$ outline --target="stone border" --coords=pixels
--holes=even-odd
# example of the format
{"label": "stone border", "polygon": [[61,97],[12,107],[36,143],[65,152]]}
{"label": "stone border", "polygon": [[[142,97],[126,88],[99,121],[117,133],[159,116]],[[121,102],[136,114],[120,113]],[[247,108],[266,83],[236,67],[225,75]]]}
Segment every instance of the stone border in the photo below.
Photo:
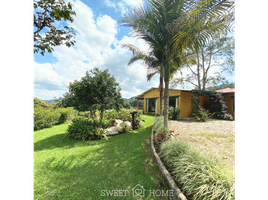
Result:
{"label": "stone border", "polygon": [[169,196],[173,199],[171,200],[187,200],[185,196],[183,194],[180,189],[179,189],[164,165],[161,160],[156,151],[154,147],[154,141],[153,132],[153,128],[151,134],[150,146],[151,152],[153,155],[154,159],[156,162],[161,172],[162,176],[163,179],[166,184],[173,192],[173,196]]}

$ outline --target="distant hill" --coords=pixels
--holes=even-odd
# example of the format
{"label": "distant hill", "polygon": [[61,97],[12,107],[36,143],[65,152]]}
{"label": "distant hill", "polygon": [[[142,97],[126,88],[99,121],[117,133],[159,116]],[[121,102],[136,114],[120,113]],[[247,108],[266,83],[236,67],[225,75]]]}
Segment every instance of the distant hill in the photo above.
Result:
{"label": "distant hill", "polygon": [[136,96],[129,98],[123,98],[124,102],[128,102],[127,103],[134,101]]}
{"label": "distant hill", "polygon": [[50,99],[52,100],[43,100],[49,103],[55,103],[57,102],[53,100],[55,99]]}

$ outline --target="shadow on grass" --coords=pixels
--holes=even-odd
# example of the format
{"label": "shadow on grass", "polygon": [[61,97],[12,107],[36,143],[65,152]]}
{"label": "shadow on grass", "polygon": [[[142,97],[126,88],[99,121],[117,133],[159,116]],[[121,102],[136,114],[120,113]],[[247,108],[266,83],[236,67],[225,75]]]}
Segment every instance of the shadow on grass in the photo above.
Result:
{"label": "shadow on grass", "polygon": [[[144,142],[150,135],[152,126],[148,126],[128,133],[111,137],[107,140],[91,141],[84,142],[80,141],[74,141],[69,139],[66,134],[59,134],[37,142],[35,151],[39,151],[44,149],[63,148],[71,148],[76,146],[83,147],[80,151],[70,151],[62,157],[53,156],[48,157],[38,164],[37,181],[35,181],[35,199],[44,198],[53,199],[57,197],[61,199],[118,199],[118,196],[102,196],[104,190],[127,190],[126,196],[120,198],[123,199],[134,199],[130,190],[138,184],[151,191],[157,187],[153,172],[147,172],[143,166],[146,159],[146,155],[144,151]],[[143,199],[159,199],[152,197],[147,197]],[[97,145],[92,147],[92,144]]]}

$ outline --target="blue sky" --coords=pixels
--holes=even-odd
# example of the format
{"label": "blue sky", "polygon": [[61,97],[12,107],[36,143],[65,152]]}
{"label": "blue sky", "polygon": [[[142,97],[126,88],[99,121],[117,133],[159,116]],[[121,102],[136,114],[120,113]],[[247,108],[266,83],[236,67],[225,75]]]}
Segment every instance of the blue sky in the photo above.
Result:
{"label": "blue sky", "polygon": [[[132,57],[132,53],[126,50],[121,48],[122,44],[127,43],[135,45],[144,51],[148,51],[148,46],[142,41],[136,41],[127,34],[127,29],[119,26],[119,21],[127,9],[139,4],[144,4],[143,0],[100,0],[96,1],[84,0],[72,0],[73,8],[76,12],[76,16],[73,23],[66,24],[74,28],[77,34],[74,38],[76,42],[75,46],[70,48],[63,46],[55,47],[53,53],[46,53],[44,57],[39,54],[34,54],[34,96],[44,100],[53,99],[53,97],[62,97],[64,93],[68,91],[66,87],[75,80],[79,80],[84,76],[86,71],[98,67],[103,70],[108,68],[110,73],[115,76],[116,80],[122,88],[121,93],[123,98],[129,98],[137,95],[147,90],[151,87],[158,87],[159,79],[157,75],[149,82],[146,81],[147,68],[141,64],[137,62],[127,67],[128,60]],[[192,85],[186,85],[185,89],[193,89]],[[234,81],[233,76],[229,80]],[[212,75],[215,71],[211,71]]]}

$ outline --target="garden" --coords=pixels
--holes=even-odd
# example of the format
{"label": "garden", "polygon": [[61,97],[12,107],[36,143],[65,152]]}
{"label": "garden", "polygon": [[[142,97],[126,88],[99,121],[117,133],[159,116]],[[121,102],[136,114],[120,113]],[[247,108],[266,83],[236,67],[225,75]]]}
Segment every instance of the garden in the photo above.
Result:
{"label": "garden", "polygon": [[[67,130],[71,123],[65,123],[34,132],[34,198],[37,199],[101,199],[118,199],[118,196],[101,196],[104,190],[127,190],[128,192],[122,199],[133,199],[131,189],[138,184],[148,189],[165,191],[169,188],[164,187],[161,182],[161,178],[157,168],[153,164],[149,149],[149,139],[154,118],[153,116],[141,115],[141,119],[145,121],[140,128],[127,133],[101,139],[88,141],[70,139]],[[157,197],[149,196],[147,193],[145,199],[160,199]]]}
{"label": "garden", "polygon": [[[156,118],[153,125],[154,135],[154,146],[162,161],[180,189],[187,199],[234,199],[235,188],[234,181],[234,132],[227,128],[227,133],[223,131],[229,126],[233,128],[233,121],[219,120],[217,119],[206,122],[201,122],[192,118],[192,121],[187,120],[183,121],[170,120],[168,129],[163,124],[164,119],[163,116]],[[223,127],[221,127],[220,132],[216,129],[220,128],[218,125],[223,123]],[[206,131],[212,127],[215,127],[210,131]],[[212,126],[208,126],[211,122]]]}

